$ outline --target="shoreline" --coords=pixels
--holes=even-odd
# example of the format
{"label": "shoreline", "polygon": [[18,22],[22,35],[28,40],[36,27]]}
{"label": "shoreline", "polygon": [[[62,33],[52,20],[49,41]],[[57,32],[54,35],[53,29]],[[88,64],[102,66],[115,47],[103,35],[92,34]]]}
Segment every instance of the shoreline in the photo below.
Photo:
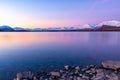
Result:
{"label": "shoreline", "polygon": [[57,30],[53,31],[0,31],[0,33],[3,32],[120,32],[120,30],[71,30],[65,31],[67,30],[58,31],[60,30],[56,31]]}
{"label": "shoreline", "polygon": [[101,64],[102,65],[98,67],[94,65],[91,65],[93,64],[87,66],[82,69],[78,66],[69,66],[67,65],[63,67],[63,69],[58,70],[56,71],[57,70],[50,72],[43,72],[45,71],[33,73],[30,71],[26,72],[22,72],[21,74],[21,72],[16,74],[16,77],[12,80],[120,80],[120,61],[102,61]]}

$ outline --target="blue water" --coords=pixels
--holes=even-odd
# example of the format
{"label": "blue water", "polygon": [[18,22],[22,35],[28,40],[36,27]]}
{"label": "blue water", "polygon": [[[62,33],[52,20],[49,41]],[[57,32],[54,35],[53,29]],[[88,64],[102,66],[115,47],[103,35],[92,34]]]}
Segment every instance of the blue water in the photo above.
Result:
{"label": "blue water", "polygon": [[15,75],[18,72],[31,71],[35,72],[40,70],[49,71],[61,68],[65,65],[78,65],[82,67],[84,67],[89,64],[101,65],[100,64],[100,62],[103,60],[120,60],[120,33],[118,32],[49,32],[42,32],[40,33],[0,33],[0,80],[12,80],[12,79]]}

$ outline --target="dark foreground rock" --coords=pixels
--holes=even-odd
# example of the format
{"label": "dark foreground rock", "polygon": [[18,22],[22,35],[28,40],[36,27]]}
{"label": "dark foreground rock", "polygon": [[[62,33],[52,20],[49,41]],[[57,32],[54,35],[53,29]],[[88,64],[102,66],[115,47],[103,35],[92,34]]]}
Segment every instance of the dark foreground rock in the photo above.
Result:
{"label": "dark foreground rock", "polygon": [[46,72],[41,72],[33,73],[29,71],[27,72],[21,73],[17,73],[16,78],[12,79],[15,80],[120,80],[120,62],[118,61],[104,61],[103,60],[102,65],[101,67],[97,67],[94,65],[89,65],[82,69],[81,70],[79,66],[64,66],[64,69],[58,71]]}

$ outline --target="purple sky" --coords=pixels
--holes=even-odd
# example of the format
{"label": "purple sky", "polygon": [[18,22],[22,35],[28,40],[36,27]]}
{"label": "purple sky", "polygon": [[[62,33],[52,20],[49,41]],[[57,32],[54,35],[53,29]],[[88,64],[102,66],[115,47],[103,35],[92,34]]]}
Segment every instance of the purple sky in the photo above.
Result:
{"label": "purple sky", "polygon": [[77,27],[88,23],[89,24],[96,24],[106,20],[120,20],[120,0],[0,0],[0,25],[9,25],[13,27],[26,27],[31,28],[38,27],[42,28],[47,27],[59,27],[72,26]]}

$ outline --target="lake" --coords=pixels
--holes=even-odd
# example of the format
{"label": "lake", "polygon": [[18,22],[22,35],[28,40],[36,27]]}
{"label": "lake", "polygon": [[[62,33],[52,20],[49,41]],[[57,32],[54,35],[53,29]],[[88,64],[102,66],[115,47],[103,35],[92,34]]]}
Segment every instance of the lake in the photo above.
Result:
{"label": "lake", "polygon": [[49,71],[61,68],[65,65],[78,65],[82,67],[84,67],[89,64],[91,64],[100,65],[101,61],[106,60],[120,60],[120,33],[118,32],[51,32],[29,33],[11,33],[5,32],[7,33],[0,33],[0,80],[12,80],[15,75],[17,72],[32,71],[34,72],[42,70],[45,71]]}

